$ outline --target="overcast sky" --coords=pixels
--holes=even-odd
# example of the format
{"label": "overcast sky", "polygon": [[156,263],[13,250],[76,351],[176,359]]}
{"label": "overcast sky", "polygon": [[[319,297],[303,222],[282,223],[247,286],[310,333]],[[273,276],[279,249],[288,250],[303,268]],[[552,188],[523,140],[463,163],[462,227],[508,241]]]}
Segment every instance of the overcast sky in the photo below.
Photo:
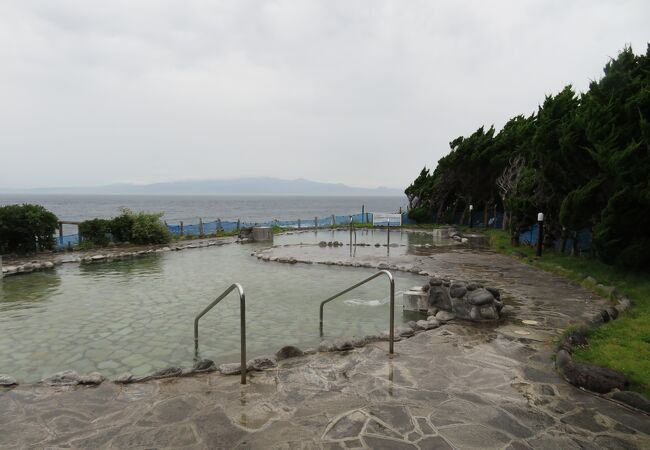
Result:
{"label": "overcast sky", "polygon": [[121,182],[144,183],[182,179],[229,178],[247,176],[297,177],[362,186],[406,187],[425,164],[431,168],[448,150],[448,143],[457,136],[469,134],[483,124],[501,126],[513,115],[533,112],[545,96],[571,83],[579,90],[586,89],[590,80],[600,77],[603,65],[627,43],[638,53],[644,53],[650,36],[650,1],[355,1],[268,1],[0,0],[0,187],[84,186]]}

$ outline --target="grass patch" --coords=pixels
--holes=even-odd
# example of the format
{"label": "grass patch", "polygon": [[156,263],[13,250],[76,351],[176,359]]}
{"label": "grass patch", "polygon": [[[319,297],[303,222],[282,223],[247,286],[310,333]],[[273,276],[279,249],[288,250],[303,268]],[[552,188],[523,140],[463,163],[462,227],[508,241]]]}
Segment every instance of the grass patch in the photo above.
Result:
{"label": "grass patch", "polygon": [[535,257],[535,248],[523,245],[518,247],[511,246],[509,235],[501,230],[483,230],[490,237],[493,247],[498,251],[507,255],[519,252],[523,254],[522,261],[544,270],[562,275],[582,283],[585,287],[601,295],[607,296],[605,292],[594,284],[584,280],[588,275],[605,285],[616,286],[618,290],[632,300],[633,306],[617,319],[590,331],[588,338],[589,346],[574,352],[574,359],[618,370],[627,376],[632,388],[650,397],[650,277],[649,273],[633,272],[608,265],[594,258],[586,257],[574,257],[546,250],[541,258]]}

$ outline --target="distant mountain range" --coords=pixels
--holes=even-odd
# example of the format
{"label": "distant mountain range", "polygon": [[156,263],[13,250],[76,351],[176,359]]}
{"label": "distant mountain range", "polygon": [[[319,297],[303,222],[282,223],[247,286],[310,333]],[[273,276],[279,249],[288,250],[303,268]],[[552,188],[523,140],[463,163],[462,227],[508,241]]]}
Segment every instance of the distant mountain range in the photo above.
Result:
{"label": "distant mountain range", "polygon": [[165,194],[169,195],[182,194],[192,194],[203,195],[207,194],[246,195],[342,195],[377,196],[404,196],[403,190],[385,187],[369,188],[352,187],[342,184],[316,182],[304,179],[287,180],[268,177],[253,177],[227,180],[189,180],[164,182],[140,185],[134,184],[115,184],[91,187],[71,187],[49,188],[15,189],[0,189],[0,192],[9,193],[46,193],[69,194]]}

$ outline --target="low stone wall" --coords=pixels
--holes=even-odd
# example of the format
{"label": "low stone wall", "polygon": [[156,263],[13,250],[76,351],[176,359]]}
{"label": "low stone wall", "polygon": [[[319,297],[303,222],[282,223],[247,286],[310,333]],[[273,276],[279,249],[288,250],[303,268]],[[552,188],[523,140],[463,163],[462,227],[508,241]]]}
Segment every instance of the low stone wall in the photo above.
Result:
{"label": "low stone wall", "polygon": [[587,363],[573,361],[572,354],[576,349],[588,346],[588,335],[591,330],[617,318],[632,305],[630,299],[621,294],[615,287],[598,284],[595,279],[588,277],[583,281],[603,292],[607,292],[611,300],[616,304],[603,309],[597,313],[587,322],[577,329],[566,332],[558,345],[555,363],[557,369],[568,382],[576,387],[600,394],[604,394],[609,398],[650,414],[650,401],[639,393],[627,391],[629,384],[624,374],[611,369]]}
{"label": "low stone wall", "polygon": [[432,277],[423,289],[429,291],[429,306],[438,310],[446,311],[454,314],[456,318],[478,322],[498,320],[503,306],[499,290],[494,288],[484,287],[478,283],[437,278]]}

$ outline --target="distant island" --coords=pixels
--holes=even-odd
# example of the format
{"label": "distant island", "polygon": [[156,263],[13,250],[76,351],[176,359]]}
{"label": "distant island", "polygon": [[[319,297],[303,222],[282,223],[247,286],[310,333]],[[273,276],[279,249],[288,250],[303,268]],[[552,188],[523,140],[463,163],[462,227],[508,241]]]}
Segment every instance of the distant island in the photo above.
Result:
{"label": "distant island", "polygon": [[287,180],[269,177],[251,177],[247,178],[212,180],[185,180],[164,182],[140,185],[125,183],[88,187],[72,187],[17,189],[6,189],[0,188],[0,193],[85,194],[151,194],[180,195],[220,195],[321,195],[328,196],[332,195],[351,196],[403,196],[404,192],[399,189],[383,187],[371,188],[352,187],[339,183],[325,183],[302,179]]}

